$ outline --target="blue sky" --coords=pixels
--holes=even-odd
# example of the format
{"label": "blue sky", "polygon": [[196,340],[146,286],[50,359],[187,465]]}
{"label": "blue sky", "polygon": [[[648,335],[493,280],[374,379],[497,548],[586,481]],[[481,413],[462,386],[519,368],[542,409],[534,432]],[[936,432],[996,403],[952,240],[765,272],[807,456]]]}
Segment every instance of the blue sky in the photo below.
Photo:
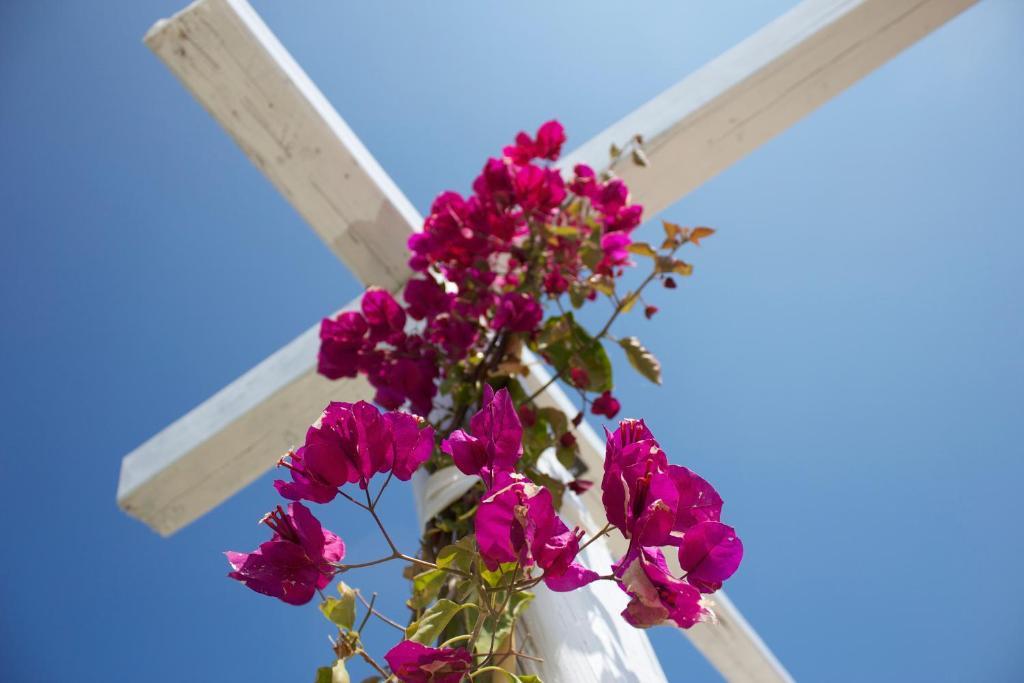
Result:
{"label": "blue sky", "polygon": [[[1024,606],[1021,478],[1024,473],[1024,316],[1019,255],[1024,247],[1024,41],[1024,3],[986,0],[671,208],[667,218],[720,230],[693,258],[697,273],[678,290],[654,295],[665,314],[635,330],[664,362],[666,385],[655,389],[623,369],[619,385],[626,414],[645,416],[675,462],[692,467],[717,485],[748,550],[744,566],[730,584],[730,595],[797,679],[819,681],[1010,681],[1024,679]],[[358,292],[360,288],[242,154],[139,41],[151,22],[180,8],[184,0],[36,1],[0,5],[0,128],[4,166],[0,195],[0,267],[2,478],[7,512],[0,570],[0,679],[11,681],[122,681],[307,680],[329,658],[322,616],[254,595],[224,578],[223,549],[252,547],[263,535],[254,522],[275,501],[268,476],[174,537],[163,540],[117,510],[114,499],[120,457]],[[766,0],[646,3],[642,11],[590,3],[354,3],[258,1],[258,10],[421,212],[441,189],[464,189],[482,163],[518,130],[556,116],[565,123],[573,147],[781,13],[792,2]],[[671,681],[714,681],[717,676],[675,631],[650,633]],[[351,557],[374,557],[376,539],[338,509],[323,516],[348,541]],[[372,572],[359,582],[398,615],[405,586],[395,572]],[[391,525],[407,543],[415,536],[407,490],[392,493]],[[381,653],[393,638],[378,627],[368,640]]]}

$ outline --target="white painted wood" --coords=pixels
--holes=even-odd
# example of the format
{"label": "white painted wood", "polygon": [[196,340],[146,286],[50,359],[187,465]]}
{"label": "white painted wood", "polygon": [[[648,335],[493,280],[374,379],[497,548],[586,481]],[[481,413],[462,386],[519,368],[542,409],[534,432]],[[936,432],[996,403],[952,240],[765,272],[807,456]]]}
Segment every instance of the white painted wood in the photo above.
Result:
{"label": "white painted wood", "polygon": [[406,242],[409,225],[420,226],[418,213],[300,67],[245,0],[200,0],[170,19],[157,22],[145,36],[145,44],[164,61],[186,87],[235,140],[251,160],[281,192],[343,263],[363,282],[397,290],[410,273],[404,260],[396,260],[382,254]]}
{"label": "white painted wood", "polygon": [[645,206],[646,217],[653,217],[863,77],[970,6],[978,0],[806,0],[742,42],[620,120],[562,160],[561,167],[568,169],[580,161],[598,168],[606,166],[611,143],[621,146],[637,133],[643,135],[650,167],[640,169],[624,159],[614,169],[630,186],[634,199]]}
{"label": "white painted wood", "polygon": [[[170,20],[157,23],[145,40],[315,229],[333,251],[364,282],[397,288],[407,276],[405,237],[422,223],[414,209],[244,0],[201,0]],[[640,131],[653,167],[645,170],[624,165],[617,169],[651,217],[972,3],[968,0],[809,0],[612,127],[563,161],[564,168],[579,160],[601,167],[611,141],[621,142]],[[371,394],[364,382],[330,383],[313,374],[316,340],[315,327],[124,458],[118,497],[121,506],[165,535],[190,522],[259,475],[289,446],[299,441],[309,419],[331,398],[363,398]],[[785,681],[790,679],[727,599],[719,599],[719,627],[696,627],[687,634],[729,681]],[[586,460],[599,472],[603,445],[586,427],[580,440]],[[600,515],[594,491],[581,498],[586,513]]]}
{"label": "white painted wood", "polygon": [[198,518],[273,467],[279,457],[303,440],[306,428],[333,398],[372,398],[373,390],[363,378],[332,382],[316,374],[314,365],[319,345],[319,325],[310,329],[127,455],[122,463],[117,499],[123,510],[165,536]]}

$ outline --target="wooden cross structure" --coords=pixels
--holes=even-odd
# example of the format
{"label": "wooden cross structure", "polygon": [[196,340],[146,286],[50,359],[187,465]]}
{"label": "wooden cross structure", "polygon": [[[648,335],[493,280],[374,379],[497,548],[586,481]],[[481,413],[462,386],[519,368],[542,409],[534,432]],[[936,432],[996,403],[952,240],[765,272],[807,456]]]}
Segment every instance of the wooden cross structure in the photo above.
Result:
{"label": "wooden cross structure", "polygon": [[[407,266],[406,237],[422,228],[421,216],[245,0],[199,0],[172,18],[155,23],[144,40],[158,55],[361,282],[397,291],[411,274]],[[612,169],[630,186],[633,198],[651,218],[978,0],[806,0],[633,112],[561,160],[558,167],[570,170],[577,162],[605,168],[609,147],[643,134],[650,169],[623,163]],[[373,392],[363,377],[330,382],[315,373],[319,325],[314,326],[127,455],[123,460],[117,498],[124,511],[167,536],[206,513],[272,467],[281,453],[302,440],[305,429],[329,400],[369,398]],[[631,628],[617,615],[625,596],[608,582],[598,582],[572,593],[555,595],[540,590],[528,616],[526,646],[546,660],[532,671],[546,681],[662,683],[667,680],[644,632]],[[684,633],[726,680],[739,683],[793,680],[724,593],[714,595],[717,623],[698,625]],[[421,522],[445,505],[466,483],[449,469],[413,480]],[[605,522],[598,491],[569,500],[562,512],[568,522],[595,531]],[[592,472],[602,471],[603,443],[585,422],[576,431],[582,459]],[[606,566],[623,551],[620,539],[589,546],[582,560],[592,566]],[[538,400],[573,414],[575,409],[555,383]],[[540,363],[525,359],[532,370],[526,381],[528,391],[543,386],[550,377]]]}

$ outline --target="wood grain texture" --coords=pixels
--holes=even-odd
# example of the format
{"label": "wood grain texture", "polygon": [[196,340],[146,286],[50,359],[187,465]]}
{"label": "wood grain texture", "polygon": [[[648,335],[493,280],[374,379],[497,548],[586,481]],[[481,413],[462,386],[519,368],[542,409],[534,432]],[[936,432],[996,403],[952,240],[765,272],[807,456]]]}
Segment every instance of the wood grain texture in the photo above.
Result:
{"label": "wood grain texture", "polygon": [[644,205],[647,218],[659,213],[790,126],[970,6],[978,0],[806,0],[748,38],[614,124],[562,160],[561,167],[568,169],[580,162],[599,168],[606,165],[611,144],[622,146],[636,134],[642,134],[650,164],[645,169],[622,159],[613,169],[630,187],[634,200]]}
{"label": "wood grain texture", "polygon": [[410,224],[419,230],[420,218],[415,209],[248,3],[243,0],[198,1],[172,18],[155,24],[143,41],[162,60],[300,214],[338,258],[364,283],[397,289],[410,274],[404,259],[396,260],[388,253],[398,245],[404,247]]}

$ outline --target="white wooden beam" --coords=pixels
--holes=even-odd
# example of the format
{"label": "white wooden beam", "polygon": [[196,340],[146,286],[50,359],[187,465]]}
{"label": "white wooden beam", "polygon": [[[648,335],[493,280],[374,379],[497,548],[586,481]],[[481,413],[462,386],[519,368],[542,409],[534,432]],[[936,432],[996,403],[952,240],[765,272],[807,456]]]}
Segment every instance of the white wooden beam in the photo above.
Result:
{"label": "white wooden beam", "polygon": [[418,213],[331,105],[245,0],[197,1],[170,19],[156,22],[143,41],[163,61],[318,234],[331,250],[362,282],[397,290],[409,275],[405,260],[393,260],[388,252],[405,245],[409,225],[421,226]]}
{"label": "white wooden beam", "polygon": [[339,397],[372,398],[373,390],[363,378],[331,382],[316,373],[315,363],[319,341],[319,325],[310,329],[127,455],[122,462],[117,498],[122,510],[166,536],[195,520],[272,468],[280,456],[303,440],[306,428],[330,400]]}
{"label": "white wooden beam", "polygon": [[621,146],[636,134],[642,134],[650,167],[637,167],[623,159],[615,169],[631,188],[634,200],[644,205],[646,217],[653,217],[901,52],[970,6],[978,0],[806,0],[765,27],[600,133],[561,162],[564,169],[582,161],[598,168],[607,164],[608,150],[613,143]]}
{"label": "white wooden beam", "polygon": [[[333,251],[364,282],[396,288],[407,278],[405,238],[421,224],[418,214],[244,0],[201,0],[170,20],[156,24],[145,40],[315,229]],[[968,0],[809,0],[612,127],[563,161],[563,167],[582,160],[600,167],[611,142],[622,142],[638,132],[644,134],[653,169],[618,168],[651,217],[972,3]],[[163,533],[174,532],[258,476],[285,448],[301,439],[301,431],[329,397],[370,395],[368,387],[358,380],[347,385],[327,382],[313,374],[316,342],[315,327],[125,458],[118,498],[124,508]],[[788,681],[786,674],[726,598],[719,604],[720,627],[691,629],[687,634],[729,681]],[[583,439],[585,459],[599,469],[602,445],[593,433]],[[595,506],[593,494],[583,497],[589,510]]]}

